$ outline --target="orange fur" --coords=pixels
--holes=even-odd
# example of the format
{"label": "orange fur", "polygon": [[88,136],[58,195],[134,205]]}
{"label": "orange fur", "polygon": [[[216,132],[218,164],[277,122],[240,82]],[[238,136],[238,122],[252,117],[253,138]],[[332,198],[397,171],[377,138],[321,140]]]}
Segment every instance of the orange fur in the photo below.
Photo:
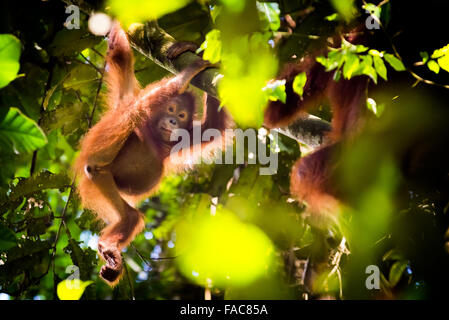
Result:
{"label": "orange fur", "polygon": [[[115,23],[109,35],[109,47],[107,57],[106,81],[108,88],[107,103],[109,108],[98,123],[90,129],[81,142],[81,152],[73,167],[78,177],[78,191],[84,207],[92,210],[107,223],[107,227],[101,232],[98,249],[99,255],[105,262],[100,271],[100,276],[111,285],[117,284],[124,269],[120,251],[127,246],[144,227],[143,214],[136,209],[137,202],[155,191],[166,171],[171,147],[176,143],[167,140],[167,133],[177,128],[183,128],[191,133],[193,117],[195,110],[195,100],[192,94],[185,91],[191,79],[197,74],[210,65],[204,61],[199,60],[176,76],[165,78],[141,90],[134,76],[132,52],[125,32]],[[203,131],[209,128],[216,128],[222,132],[229,123],[227,112],[218,109],[219,102],[210,96],[204,107]],[[222,147],[221,140],[203,144],[215,148]],[[199,146],[190,146],[193,150]]]}
{"label": "orange fur", "polygon": [[[328,135],[326,144],[312,153],[303,157],[296,162],[291,171],[291,194],[307,204],[307,212],[316,220],[324,220],[320,218],[333,218],[339,211],[338,191],[331,178],[335,170],[335,160],[333,156],[337,144],[340,140],[357,131],[361,124],[364,117],[368,80],[367,76],[358,76],[348,80],[341,79],[337,82],[333,80],[334,72],[326,72],[325,68],[315,60],[316,55],[308,55],[295,64],[287,64],[277,79],[286,79],[286,87],[287,99],[285,104],[279,101],[271,102],[265,112],[265,125],[271,128],[286,126],[309,108],[320,103],[324,100],[328,101],[333,111],[332,130]],[[292,84],[295,76],[304,71],[307,77],[302,99],[293,91]]]}

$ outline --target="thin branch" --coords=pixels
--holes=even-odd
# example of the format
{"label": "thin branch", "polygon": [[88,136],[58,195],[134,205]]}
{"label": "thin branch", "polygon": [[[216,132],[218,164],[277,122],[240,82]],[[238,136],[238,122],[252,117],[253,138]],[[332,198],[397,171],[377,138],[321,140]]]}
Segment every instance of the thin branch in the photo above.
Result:
{"label": "thin branch", "polygon": [[80,53],[81,57],[91,66],[101,75],[102,75],[103,71],[100,69],[94,64],[85,56],[84,55],[83,53]]}
{"label": "thin branch", "polygon": [[88,119],[88,127],[91,128],[94,115],[98,103],[99,93],[100,93],[103,82],[104,76],[104,71],[106,67],[106,62],[105,60],[102,72],[100,72],[101,76],[100,81],[98,85],[94,102],[91,114]]}
{"label": "thin branch", "polygon": [[47,270],[47,273],[51,264],[53,265],[52,272],[53,270],[53,278],[54,282],[53,283],[54,293],[56,292],[55,271],[55,259],[57,247],[57,245],[59,238],[62,226],[65,225],[65,221],[64,221],[68,206],[70,202],[71,198],[73,194],[74,186],[76,177],[74,177],[71,184],[69,194],[66,202],[61,215],[61,221],[58,228],[55,239],[51,256],[50,263]]}
{"label": "thin branch", "polygon": [[[427,84],[436,86],[441,87],[447,89],[449,89],[449,85],[447,85],[439,83],[426,79],[423,78],[414,72],[412,71],[410,67],[406,66],[406,71],[419,82],[423,82]],[[393,41],[392,36],[391,38],[383,27],[382,28],[382,29],[390,44],[393,50],[396,57],[403,61],[403,60],[398,51]],[[416,83],[413,85],[416,86]]]}
{"label": "thin branch", "polygon": [[135,298],[134,289],[132,283],[130,279],[129,271],[126,263],[124,264],[126,276],[128,284],[130,289],[131,297],[132,300],[136,300]]}
{"label": "thin branch", "polygon": [[[49,72],[46,84],[44,89],[44,93],[42,99],[42,101],[40,107],[40,112],[38,122],[37,124],[40,125],[42,120],[42,114],[44,110],[44,105],[48,91],[50,90],[52,78],[53,78],[53,73],[55,62],[53,59],[50,62]],[[36,163],[37,159],[37,154],[38,150],[33,151],[32,159],[30,169],[30,176],[32,176],[35,170]]]}

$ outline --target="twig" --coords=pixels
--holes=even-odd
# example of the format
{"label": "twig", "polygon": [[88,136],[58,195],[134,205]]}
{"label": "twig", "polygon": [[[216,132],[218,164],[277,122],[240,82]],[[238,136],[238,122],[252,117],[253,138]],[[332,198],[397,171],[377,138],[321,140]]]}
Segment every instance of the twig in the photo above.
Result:
{"label": "twig", "polygon": [[101,70],[94,64],[85,56],[84,56],[82,52],[80,54],[83,59],[91,66],[101,75],[103,74],[103,71]]}
{"label": "twig", "polygon": [[98,99],[99,95],[103,82],[104,76],[104,72],[106,65],[106,60],[104,63],[103,70],[100,72],[101,76],[100,81],[98,85],[94,102],[91,114],[88,119],[88,127],[91,128],[94,115],[98,103]]}
{"label": "twig", "polygon": [[[42,113],[44,110],[44,105],[46,98],[47,93],[49,90],[51,86],[51,82],[52,80],[54,67],[55,63],[53,59],[48,63],[50,64],[49,73],[46,84],[44,89],[44,93],[40,107],[40,113],[38,121],[38,123],[36,124],[40,125],[42,120]],[[35,170],[36,163],[37,159],[37,154],[38,150],[33,151],[32,159],[30,169],[30,177],[32,176]]]}
{"label": "twig", "polygon": [[130,288],[131,295],[131,299],[133,300],[137,300],[135,298],[134,289],[130,279],[129,272],[128,268],[126,263],[124,264],[125,268],[125,271],[128,284]]}
{"label": "twig", "polygon": [[[414,72],[412,71],[410,67],[406,66],[406,69],[409,74],[420,82],[423,82],[427,84],[436,86],[441,87],[447,89],[449,89],[449,85],[442,84],[426,79],[423,78]],[[403,61],[403,60],[398,51],[393,41],[392,36],[391,38],[383,27],[382,28],[382,29],[390,44],[393,50],[396,57]],[[416,86],[416,83],[413,85]]]}

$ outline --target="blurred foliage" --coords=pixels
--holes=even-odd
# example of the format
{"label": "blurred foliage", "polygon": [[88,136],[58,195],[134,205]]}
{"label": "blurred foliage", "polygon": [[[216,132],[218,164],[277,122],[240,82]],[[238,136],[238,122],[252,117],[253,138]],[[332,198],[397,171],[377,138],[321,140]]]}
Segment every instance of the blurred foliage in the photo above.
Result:
{"label": "blurred foliage", "polygon": [[[410,70],[437,84],[449,84],[447,39],[441,38],[446,14],[437,0],[430,0],[417,6],[405,6],[395,0],[371,3],[356,1],[281,0],[265,2],[230,0],[210,1],[83,1],[80,13],[80,29],[64,28],[66,17],[64,1],[19,1],[2,1],[0,10],[0,299],[157,299],[204,298],[206,287],[216,299],[295,299],[327,297],[421,299],[448,296],[448,245],[444,243],[449,220],[449,159],[447,113],[448,90],[438,85],[417,84]],[[103,113],[105,38],[90,34],[87,28],[88,12],[103,11],[117,16],[124,24],[157,18],[160,26],[177,39],[198,42],[204,58],[221,63],[220,98],[240,126],[258,128],[262,125],[264,107],[269,100],[285,100],[285,80],[274,80],[279,69],[310,51],[323,45],[339,24],[355,19],[362,25],[370,15],[375,15],[384,29],[371,31],[372,40],[362,45],[345,42],[317,61],[346,79],[363,74],[379,84],[370,88],[367,106],[376,116],[369,119],[362,134],[338,147],[336,184],[346,205],[332,223],[325,225],[304,213],[304,206],[291,198],[289,192],[289,172],[301,153],[297,142],[285,136],[267,145],[276,149],[279,163],[277,174],[269,176],[259,175],[260,164],[222,165],[200,165],[189,172],[165,177],[157,194],[141,203],[140,208],[145,214],[146,228],[123,253],[126,268],[124,279],[112,289],[97,277],[101,263],[95,251],[99,232],[104,225],[90,211],[81,209],[70,169],[77,152],[80,139]],[[165,70],[136,52],[136,76],[143,86],[167,75]],[[380,289],[368,290],[365,285],[369,265],[378,266],[381,272]],[[294,90],[301,96],[306,80],[305,74],[299,74],[294,81]],[[324,104],[314,113],[331,117]],[[82,281],[73,287],[74,269]],[[297,23],[294,29],[287,22],[287,15]]]}

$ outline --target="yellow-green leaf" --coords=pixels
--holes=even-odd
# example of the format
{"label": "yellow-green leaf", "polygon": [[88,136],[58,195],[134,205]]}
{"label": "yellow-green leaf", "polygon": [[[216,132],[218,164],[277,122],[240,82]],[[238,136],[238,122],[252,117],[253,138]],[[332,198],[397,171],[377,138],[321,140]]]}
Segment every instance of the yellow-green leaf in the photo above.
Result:
{"label": "yellow-green leaf", "polygon": [[348,53],[345,58],[345,63],[343,69],[343,74],[344,78],[349,79],[350,79],[353,73],[358,69],[360,61],[357,55],[352,53]]}
{"label": "yellow-green leaf", "polygon": [[293,82],[292,87],[295,93],[297,93],[301,98],[303,94],[303,90],[307,80],[307,76],[305,72],[301,72],[303,73],[300,73],[295,77]]}
{"label": "yellow-green leaf", "polygon": [[278,30],[281,24],[280,17],[279,18],[280,13],[279,4],[274,2],[258,2],[257,0],[256,4],[263,29],[268,30],[274,31]]}
{"label": "yellow-green leaf", "polygon": [[431,58],[436,59],[434,58],[439,58],[441,57],[449,54],[449,44],[441,48],[436,50],[432,53]]}
{"label": "yellow-green leaf", "polygon": [[428,61],[427,65],[429,69],[430,70],[437,74],[439,73],[440,69],[440,67],[438,63],[434,60],[429,60],[431,61]]}
{"label": "yellow-green leaf", "polygon": [[171,0],[167,1],[153,0],[130,0],[126,1],[120,0],[109,0],[107,4],[111,7],[111,12],[115,14],[122,23],[127,26],[135,22],[143,22],[149,20],[154,20],[159,18],[166,14],[173,12],[187,5],[192,0]]}
{"label": "yellow-green leaf", "polygon": [[3,88],[16,78],[18,72],[20,67],[19,60],[21,48],[20,46],[20,42],[17,38],[10,34],[0,34],[0,88]]}
{"label": "yellow-green leaf", "polygon": [[41,128],[31,119],[22,114],[20,110],[16,108],[10,108],[4,119],[0,123],[0,149],[4,151],[10,149],[11,149],[16,153],[28,153],[44,146],[47,142],[47,138]]}
{"label": "yellow-green leaf", "polygon": [[374,66],[377,73],[385,80],[387,80],[387,70],[385,65],[381,57],[377,55],[375,55],[374,57],[373,55]]}
{"label": "yellow-green leaf", "polygon": [[67,279],[62,281],[57,285],[57,294],[59,299],[62,300],[79,300],[84,292],[87,286],[94,282],[92,281],[84,281],[77,279],[73,279],[71,280]]}
{"label": "yellow-green leaf", "polygon": [[220,61],[221,59],[221,55],[222,45],[220,31],[216,29],[212,30],[206,34],[205,40],[201,45],[199,49],[200,50],[204,50],[203,59],[208,61],[212,63],[216,63]]}
{"label": "yellow-green leaf", "polygon": [[382,104],[377,105],[377,103],[374,99],[370,98],[368,98],[367,101],[367,108],[373,112],[377,117],[380,117],[383,112],[385,108],[385,106],[386,105]]}
{"label": "yellow-green leaf", "polygon": [[384,54],[384,59],[397,71],[403,71],[405,70],[405,66],[403,65],[402,61],[398,59],[398,58],[391,54]]}
{"label": "yellow-green leaf", "polygon": [[449,72],[449,54],[446,55],[442,57],[437,60],[440,67],[444,70],[448,72]]}
{"label": "yellow-green leaf", "polygon": [[285,85],[286,81],[284,80],[276,80],[268,83],[262,90],[266,92],[270,101],[276,101],[278,100],[284,103],[286,103],[286,98]]}

